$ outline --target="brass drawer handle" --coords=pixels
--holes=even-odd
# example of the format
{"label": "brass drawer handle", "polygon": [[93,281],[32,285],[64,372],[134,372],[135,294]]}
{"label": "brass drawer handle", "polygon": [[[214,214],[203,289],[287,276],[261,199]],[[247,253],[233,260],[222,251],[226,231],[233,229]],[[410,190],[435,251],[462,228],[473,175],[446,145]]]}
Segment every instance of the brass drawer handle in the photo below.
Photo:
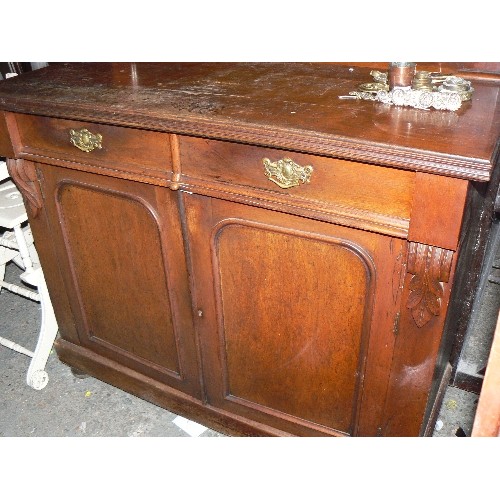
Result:
{"label": "brass drawer handle", "polygon": [[100,149],[102,148],[102,134],[95,134],[91,133],[88,129],[84,128],[79,130],[70,129],[70,140],[72,144],[81,150],[85,152],[89,152],[97,148]]}
{"label": "brass drawer handle", "polygon": [[303,167],[294,162],[289,158],[281,159],[275,162],[271,162],[268,158],[264,158],[263,161],[265,174],[269,179],[280,187],[285,189],[297,186],[301,183],[310,183],[313,167],[309,165]]}

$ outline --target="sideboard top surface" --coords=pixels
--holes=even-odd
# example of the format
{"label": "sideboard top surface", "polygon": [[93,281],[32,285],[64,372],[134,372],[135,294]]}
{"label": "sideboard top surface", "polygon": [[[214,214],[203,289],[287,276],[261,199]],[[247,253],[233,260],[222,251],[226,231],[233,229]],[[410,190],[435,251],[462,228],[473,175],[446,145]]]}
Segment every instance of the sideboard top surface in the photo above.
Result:
{"label": "sideboard top surface", "polygon": [[455,112],[391,106],[372,101],[342,100],[337,96],[346,95],[361,83],[372,81],[368,67],[305,63],[60,63],[0,82],[0,110],[122,125],[288,149],[481,181],[488,181],[496,161],[500,131],[500,86],[498,80],[474,80],[474,97]]}

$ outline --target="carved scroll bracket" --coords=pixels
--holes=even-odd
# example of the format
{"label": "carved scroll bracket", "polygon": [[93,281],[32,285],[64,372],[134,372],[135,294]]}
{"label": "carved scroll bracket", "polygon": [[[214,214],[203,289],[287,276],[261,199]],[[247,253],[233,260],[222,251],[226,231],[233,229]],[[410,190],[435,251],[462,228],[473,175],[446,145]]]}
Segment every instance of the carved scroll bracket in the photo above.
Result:
{"label": "carved scroll bracket", "polygon": [[17,187],[23,196],[26,207],[30,211],[33,218],[37,217],[43,205],[42,195],[39,187],[34,164],[33,163],[22,160],[7,159],[7,167],[10,175],[14,181]]}
{"label": "carved scroll bracket", "polygon": [[420,328],[430,321],[431,318],[440,314],[442,303],[442,299],[444,291],[443,284],[449,281],[452,259],[454,254],[452,251],[418,243],[410,242],[409,247],[408,264],[407,269],[413,276],[410,281],[410,292],[407,303],[407,307],[411,310],[412,316],[416,324]]}

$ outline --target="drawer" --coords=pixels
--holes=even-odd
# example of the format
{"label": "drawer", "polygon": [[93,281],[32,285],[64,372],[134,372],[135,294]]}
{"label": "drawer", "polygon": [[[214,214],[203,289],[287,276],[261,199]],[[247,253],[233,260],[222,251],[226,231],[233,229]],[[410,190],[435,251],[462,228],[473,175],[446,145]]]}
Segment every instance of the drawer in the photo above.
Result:
{"label": "drawer", "polygon": [[[408,228],[415,173],[410,171],[281,150],[184,136],[179,136],[180,163],[184,181],[191,186],[205,181],[220,189],[237,190],[241,193],[261,197],[273,197],[282,203],[297,204],[303,203],[320,211],[351,211],[351,215],[360,218],[369,218],[376,214],[383,225],[383,218],[393,219],[395,225]],[[276,183],[280,175],[292,186],[287,188]],[[293,179],[293,169],[298,173],[297,179]],[[265,163],[270,164],[266,173]],[[293,162],[278,162],[287,159]]]}
{"label": "drawer", "polygon": [[[172,160],[169,135],[165,133],[135,129],[123,127],[21,114],[16,114],[16,120],[20,145],[20,153],[94,165],[120,170],[130,170],[134,172],[152,173],[171,171]],[[72,139],[78,144],[86,150],[81,149],[72,143]]]}

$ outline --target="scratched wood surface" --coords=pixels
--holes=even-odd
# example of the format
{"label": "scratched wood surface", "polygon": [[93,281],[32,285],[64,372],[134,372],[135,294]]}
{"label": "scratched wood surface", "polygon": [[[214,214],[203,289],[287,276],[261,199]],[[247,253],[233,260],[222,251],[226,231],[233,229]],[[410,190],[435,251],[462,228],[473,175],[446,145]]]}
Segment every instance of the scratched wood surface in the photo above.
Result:
{"label": "scratched wood surface", "polygon": [[[56,349],[61,361],[155,403],[224,432],[241,435],[419,435],[429,423],[426,415],[440,385],[441,367],[457,347],[483,255],[499,176],[497,139],[499,135],[498,80],[477,79],[474,100],[455,113],[395,108],[372,102],[343,101],[337,98],[369,78],[369,68],[306,64],[119,64],[59,64],[0,83],[0,126],[10,139],[0,143],[0,154],[16,157],[8,165],[24,196],[60,327]],[[287,194],[270,184],[261,169],[263,157],[279,158],[283,155],[314,166],[315,180]],[[87,126],[104,137],[103,148],[89,154],[70,148],[66,128]]]}
{"label": "scratched wood surface", "polygon": [[0,83],[0,109],[59,117],[97,121],[217,138],[229,139],[261,145],[284,147],[295,150],[437,173],[483,181],[488,180],[495,161],[495,147],[500,127],[499,87],[496,80],[476,80],[472,102],[465,103],[457,112],[416,110],[411,108],[392,107],[369,101],[340,100],[337,96],[347,94],[360,83],[371,81],[370,68],[302,63],[93,63],[65,64],[51,66]]}

